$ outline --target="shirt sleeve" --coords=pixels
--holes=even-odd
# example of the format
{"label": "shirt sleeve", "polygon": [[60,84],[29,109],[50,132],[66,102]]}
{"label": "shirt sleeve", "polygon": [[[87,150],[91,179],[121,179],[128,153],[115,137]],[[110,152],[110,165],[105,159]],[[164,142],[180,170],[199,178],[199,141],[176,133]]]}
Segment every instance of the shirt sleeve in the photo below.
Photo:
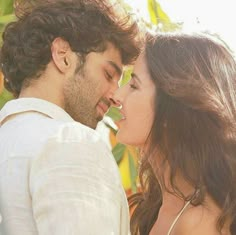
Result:
{"label": "shirt sleeve", "polygon": [[[32,163],[30,175],[30,191],[32,198],[33,213],[39,235],[99,235],[113,235],[128,234],[128,219],[122,187],[117,166],[112,156],[99,141],[95,143],[91,142],[72,141],[70,140],[64,141],[52,138],[41,153]],[[124,221],[125,226],[120,223]]]}

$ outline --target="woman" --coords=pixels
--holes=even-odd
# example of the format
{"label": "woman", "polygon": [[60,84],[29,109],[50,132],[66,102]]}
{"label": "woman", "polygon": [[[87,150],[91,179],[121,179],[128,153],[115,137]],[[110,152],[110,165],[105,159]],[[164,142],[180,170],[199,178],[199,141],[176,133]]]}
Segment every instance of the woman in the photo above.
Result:
{"label": "woman", "polygon": [[151,235],[236,235],[236,132],[235,128],[236,116],[236,62],[228,49],[220,40],[204,34],[189,34],[165,33],[153,37],[149,36],[146,42],[144,51],[139,57],[134,67],[134,72],[130,81],[126,86],[120,88],[114,96],[114,100],[121,108],[122,118],[119,123],[120,128],[117,135],[118,141],[129,145],[140,147],[140,174],[141,192],[128,198],[132,209],[131,224],[132,234]]}

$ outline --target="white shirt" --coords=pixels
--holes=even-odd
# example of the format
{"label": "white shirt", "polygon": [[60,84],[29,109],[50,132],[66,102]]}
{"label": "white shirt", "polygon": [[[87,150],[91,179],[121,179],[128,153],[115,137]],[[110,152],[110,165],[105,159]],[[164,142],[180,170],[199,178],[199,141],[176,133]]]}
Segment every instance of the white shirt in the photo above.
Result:
{"label": "white shirt", "polygon": [[96,131],[76,122],[61,108],[46,101],[34,98],[21,98],[8,102],[0,112],[0,212],[2,219],[0,230],[0,235],[129,235],[129,212],[125,193],[123,189],[117,165],[109,149]]}

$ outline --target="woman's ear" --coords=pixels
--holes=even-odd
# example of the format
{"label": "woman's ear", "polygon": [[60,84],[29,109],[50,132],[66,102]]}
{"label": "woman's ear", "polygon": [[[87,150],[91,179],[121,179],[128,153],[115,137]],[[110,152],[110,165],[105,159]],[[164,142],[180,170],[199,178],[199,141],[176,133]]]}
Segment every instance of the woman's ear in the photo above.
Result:
{"label": "woman's ear", "polygon": [[57,39],[56,37],[52,43],[51,48],[52,59],[55,65],[60,72],[63,73],[67,72],[71,64],[70,61],[70,55],[72,51],[68,42],[59,37]]}

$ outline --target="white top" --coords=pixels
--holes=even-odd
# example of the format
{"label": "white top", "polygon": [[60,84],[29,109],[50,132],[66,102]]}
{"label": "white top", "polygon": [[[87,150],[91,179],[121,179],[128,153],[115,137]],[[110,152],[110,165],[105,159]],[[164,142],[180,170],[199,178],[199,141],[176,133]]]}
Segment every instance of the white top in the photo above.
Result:
{"label": "white top", "polygon": [[96,131],[76,122],[61,108],[53,104],[43,100],[32,98],[22,98],[15,100],[9,101],[0,112],[0,212],[2,219],[0,226],[0,234],[8,235],[129,235],[129,212],[125,193],[122,186],[117,165],[107,146]]}

